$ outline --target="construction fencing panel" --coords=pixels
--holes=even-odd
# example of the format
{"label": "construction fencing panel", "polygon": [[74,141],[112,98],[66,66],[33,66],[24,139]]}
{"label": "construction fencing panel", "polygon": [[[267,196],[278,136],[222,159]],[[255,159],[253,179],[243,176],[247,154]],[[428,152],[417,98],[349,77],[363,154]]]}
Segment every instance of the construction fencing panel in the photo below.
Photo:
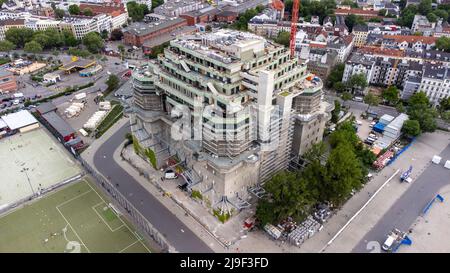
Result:
{"label": "construction fencing panel", "polygon": [[415,139],[416,138],[413,138],[410,143],[405,146],[397,153],[395,155],[386,165],[387,166],[391,165],[402,153],[409,149],[412,144],[414,143]]}
{"label": "construction fencing panel", "polygon": [[82,158],[78,157],[79,160],[83,166],[89,173],[94,179],[99,188],[103,189],[103,190],[108,196],[112,197],[113,202],[125,211],[130,215],[133,222],[138,229],[140,231],[152,238],[162,249],[165,252],[176,252],[174,248],[169,244],[164,236],[155,228],[152,225],[119,191],[107,180],[99,173],[94,169]]}

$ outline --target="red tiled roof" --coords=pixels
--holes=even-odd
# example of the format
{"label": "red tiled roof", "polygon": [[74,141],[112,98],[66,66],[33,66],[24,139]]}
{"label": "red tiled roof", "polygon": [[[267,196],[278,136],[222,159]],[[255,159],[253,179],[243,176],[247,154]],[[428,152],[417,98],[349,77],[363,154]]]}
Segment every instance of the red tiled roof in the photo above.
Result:
{"label": "red tiled roof", "polygon": [[386,56],[401,57],[405,56],[405,52],[401,50],[391,49],[383,48],[379,47],[367,46],[363,46],[358,49],[358,53],[359,52],[366,54],[379,55]]}
{"label": "red tiled roof", "polygon": [[280,0],[274,0],[272,3],[272,7],[277,10],[280,11],[284,9],[284,3]]}
{"label": "red tiled roof", "polygon": [[311,47],[309,48],[325,48],[327,47],[326,44],[320,43],[310,42],[309,46]]}
{"label": "red tiled roof", "polygon": [[421,36],[409,35],[383,35],[383,38],[386,39],[390,39],[394,40],[398,43],[404,42],[405,41],[409,43],[421,42],[425,44],[433,44],[436,42],[437,38],[435,37]]}
{"label": "red tiled roof", "polygon": [[349,9],[335,9],[335,14],[338,15],[350,15],[348,14],[361,15],[372,16],[379,17],[378,14],[378,12],[373,10],[365,10],[358,8],[353,8]]}
{"label": "red tiled roof", "polygon": [[123,4],[98,4],[80,3],[79,7],[80,7],[81,12],[82,11],[87,8],[92,10],[93,14],[97,15],[98,14],[108,14],[112,16],[113,17],[119,16],[120,14],[125,13],[125,8]]}

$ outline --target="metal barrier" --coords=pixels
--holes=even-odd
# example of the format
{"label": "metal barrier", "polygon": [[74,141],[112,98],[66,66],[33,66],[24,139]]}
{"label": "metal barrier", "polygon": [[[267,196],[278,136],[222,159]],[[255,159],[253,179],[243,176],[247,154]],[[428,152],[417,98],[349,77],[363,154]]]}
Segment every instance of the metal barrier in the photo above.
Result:
{"label": "metal barrier", "polygon": [[103,189],[103,190],[108,196],[112,197],[111,200],[115,201],[117,205],[128,213],[131,217],[132,221],[138,229],[140,231],[149,236],[162,248],[163,252],[176,252],[176,250],[170,245],[162,234],[155,228],[151,224],[127,199],[107,180],[99,173],[95,170],[82,158],[78,156],[78,159],[84,168],[91,174],[99,188]]}
{"label": "metal barrier", "polygon": [[397,153],[395,155],[386,165],[387,166],[391,165],[400,155],[408,149],[409,149],[410,146],[414,143],[415,139],[414,137],[409,144],[408,144],[404,147]]}

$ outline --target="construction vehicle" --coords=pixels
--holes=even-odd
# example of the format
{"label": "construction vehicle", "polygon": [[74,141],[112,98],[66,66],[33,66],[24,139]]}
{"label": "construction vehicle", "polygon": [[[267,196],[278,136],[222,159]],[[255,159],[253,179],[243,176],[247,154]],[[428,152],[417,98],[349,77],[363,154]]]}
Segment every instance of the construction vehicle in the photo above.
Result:
{"label": "construction vehicle", "polygon": [[388,235],[386,240],[385,241],[382,246],[382,249],[387,252],[396,252],[401,245],[403,244],[407,245],[411,245],[413,243],[412,242],[406,233],[394,228]]}

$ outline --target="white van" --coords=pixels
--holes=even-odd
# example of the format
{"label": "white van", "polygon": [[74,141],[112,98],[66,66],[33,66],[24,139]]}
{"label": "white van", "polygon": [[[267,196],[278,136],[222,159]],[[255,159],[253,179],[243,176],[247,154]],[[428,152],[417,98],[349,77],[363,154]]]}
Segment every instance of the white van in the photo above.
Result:
{"label": "white van", "polygon": [[174,179],[178,178],[178,175],[172,170],[168,170],[165,172],[165,176],[164,174],[165,179]]}
{"label": "white van", "polygon": [[361,97],[357,97],[357,96],[353,98],[353,101],[359,102],[363,102],[363,98]]}

